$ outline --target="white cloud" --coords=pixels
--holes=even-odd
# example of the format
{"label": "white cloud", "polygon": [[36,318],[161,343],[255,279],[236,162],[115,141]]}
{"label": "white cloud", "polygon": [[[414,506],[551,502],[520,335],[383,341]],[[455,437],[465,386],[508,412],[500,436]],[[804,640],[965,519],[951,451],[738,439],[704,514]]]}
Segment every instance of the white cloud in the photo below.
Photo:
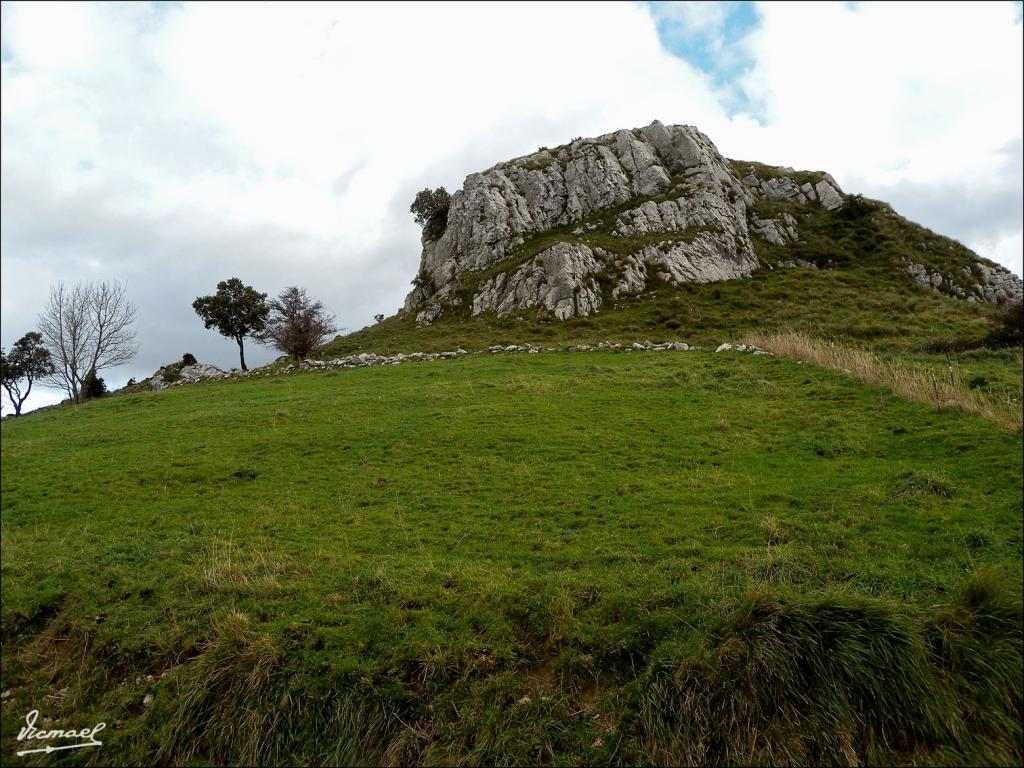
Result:
{"label": "white cloud", "polygon": [[[407,210],[414,191],[429,184],[457,188],[466,174],[542,146],[659,120],[699,125],[729,156],[831,171],[849,189],[894,201],[923,188],[1019,190],[1021,178],[1009,179],[1004,149],[1021,137],[1021,28],[1011,7],[943,4],[927,7],[768,4],[758,10],[763,22],[742,44],[754,67],[741,84],[764,114],[727,116],[712,77],[664,51],[648,7],[623,4],[331,4],[61,5],[4,3],[2,50],[3,340],[6,346],[32,326],[49,284],[57,279],[125,278],[139,303],[142,352],[136,365],[116,372],[114,380],[143,375],[185,351],[221,365],[233,365],[234,345],[203,329],[189,303],[232,274],[273,293],[293,282],[305,285],[352,329],[399,305],[419,260],[419,233]],[[947,209],[938,197],[923,209],[924,223],[1019,268],[1020,223],[995,225],[965,234],[944,230]],[[693,32],[720,36],[722,9],[701,3],[670,11]]]}
{"label": "white cloud", "polygon": [[17,24],[16,53],[21,64],[36,71],[70,72],[79,67],[88,66],[96,55],[98,46],[97,14],[95,9],[89,5],[72,2],[55,2],[50,5],[45,13],[27,12],[21,8],[13,9],[7,22]]}
{"label": "white cloud", "polygon": [[[723,151],[772,163],[829,171],[848,189],[891,202],[898,211],[917,211],[923,224],[957,239],[1021,273],[1021,255],[1008,244],[1020,238],[1022,222],[1020,202],[1022,181],[1019,148],[1024,126],[1024,37],[1016,9],[1009,3],[944,3],[929,5],[889,3],[764,3],[759,8],[761,23],[743,42],[754,65],[742,84],[749,97],[764,107],[758,124],[734,120],[716,140]],[[962,215],[964,195],[991,202],[1003,219],[994,223],[989,211],[974,205],[980,220],[992,222],[988,234]],[[1016,145],[1017,155],[1008,162],[1007,149]],[[921,193],[930,199],[927,208],[918,204]],[[1010,238],[997,230],[1011,228]]]}
{"label": "white cloud", "polygon": [[871,178],[875,183],[908,180],[926,182],[993,170],[1002,147],[1020,136],[1024,88],[1021,26],[1010,3],[943,3],[925,8],[915,3],[863,3],[852,7],[842,4],[767,3],[761,7],[761,24],[744,42],[755,65],[743,84],[749,95],[764,103],[766,130],[760,143],[771,142],[773,155],[784,154],[853,178]]}

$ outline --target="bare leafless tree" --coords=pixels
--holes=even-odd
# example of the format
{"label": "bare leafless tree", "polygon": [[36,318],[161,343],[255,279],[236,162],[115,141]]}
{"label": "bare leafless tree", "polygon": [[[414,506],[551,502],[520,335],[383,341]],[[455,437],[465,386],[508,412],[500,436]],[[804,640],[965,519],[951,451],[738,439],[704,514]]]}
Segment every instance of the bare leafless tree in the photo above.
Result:
{"label": "bare leafless tree", "polygon": [[125,286],[119,282],[78,283],[69,288],[63,282],[51,288],[49,300],[39,319],[39,327],[55,366],[55,371],[47,380],[54,386],[64,389],[72,402],[79,403],[85,399],[84,384],[89,376],[130,361],[137,353],[136,336],[131,326],[136,314],[136,306],[127,299]]}
{"label": "bare leafless tree", "polygon": [[335,318],[326,309],[322,302],[314,300],[307,296],[305,289],[293,285],[281,292],[278,297],[269,303],[270,313],[264,329],[258,337],[261,343],[273,346],[297,360],[302,360],[331,334],[338,330],[334,322]]}

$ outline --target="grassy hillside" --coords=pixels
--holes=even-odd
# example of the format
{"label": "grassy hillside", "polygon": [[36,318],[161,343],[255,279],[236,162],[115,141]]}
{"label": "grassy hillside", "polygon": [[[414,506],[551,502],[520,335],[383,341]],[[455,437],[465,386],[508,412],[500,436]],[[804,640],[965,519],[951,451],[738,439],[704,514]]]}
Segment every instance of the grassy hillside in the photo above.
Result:
{"label": "grassy hillside", "polygon": [[758,272],[750,279],[679,287],[661,285],[642,296],[620,299],[592,316],[559,321],[529,312],[499,317],[489,314],[471,317],[446,311],[430,327],[416,328],[414,313],[403,313],[352,334],[342,336],[322,347],[318,356],[328,358],[364,351],[383,353],[448,350],[460,346],[471,350],[497,343],[532,343],[540,345],[671,338],[709,344],[742,337],[745,332],[767,328],[797,328],[819,336],[837,336],[878,347],[900,350],[919,350],[966,338],[968,346],[980,344],[989,327],[994,308],[969,304],[922,290],[898,274],[888,287],[879,288],[883,280],[895,277],[892,271],[864,269],[842,270],[779,270]]}
{"label": "grassy hillside", "polygon": [[[16,730],[29,707],[66,725],[108,721],[103,747],[61,754],[60,763],[643,763],[1012,763],[1021,761],[1022,437],[970,416],[908,401],[837,374],[779,359],[726,353],[596,353],[501,355],[200,385],[114,398],[2,422],[2,662],[3,764],[47,764],[56,758],[13,758]],[[826,271],[773,274],[742,283],[813,296],[823,284],[856,295],[855,277]],[[925,293],[902,297],[949,320],[950,332],[981,326],[983,314]],[[740,301],[740,283],[680,293],[682,306],[710,307],[709,290]],[[390,320],[372,332],[398,335],[402,320]],[[532,338],[510,326],[509,342]]]}

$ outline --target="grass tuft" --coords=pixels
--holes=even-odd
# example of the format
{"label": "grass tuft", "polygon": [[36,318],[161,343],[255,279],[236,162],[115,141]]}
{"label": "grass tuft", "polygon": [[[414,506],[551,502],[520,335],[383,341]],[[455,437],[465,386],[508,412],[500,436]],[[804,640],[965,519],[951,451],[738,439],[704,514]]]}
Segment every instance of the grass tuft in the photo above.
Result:
{"label": "grass tuft", "polygon": [[[320,684],[307,688],[309,681],[299,679],[287,653],[266,634],[257,629],[246,615],[234,610],[215,623],[214,635],[198,658],[178,673],[178,688],[155,761],[159,764],[195,763],[241,765],[287,764],[344,765],[400,765],[414,761],[425,735],[404,723],[391,707],[355,689]],[[151,720],[157,721],[166,715],[157,708]]]}
{"label": "grass tuft", "polygon": [[214,625],[215,634],[184,676],[183,689],[177,699],[155,762],[165,764],[189,761],[206,756],[222,761],[228,756],[242,764],[255,765],[264,761],[272,750],[272,740],[282,714],[276,694],[275,676],[279,674],[282,654],[278,646],[266,635],[257,630],[245,614],[233,610]]}
{"label": "grass tuft", "polygon": [[950,498],[955,490],[943,476],[930,472],[910,471],[901,476],[896,496],[938,496],[944,498]]}
{"label": "grass tuft", "polygon": [[954,605],[941,615],[925,622],[889,603],[840,595],[801,600],[754,594],[728,620],[715,646],[677,662],[663,660],[652,669],[641,697],[640,720],[647,749],[656,764],[828,764],[849,765],[962,761],[968,754],[1000,764],[1021,763],[1021,617],[1019,601],[992,573],[982,573],[967,583]]}
{"label": "grass tuft", "polygon": [[210,543],[209,551],[202,568],[202,591],[209,594],[231,591],[252,596],[266,596],[280,590],[281,586],[278,577],[284,570],[284,563],[274,556],[267,545],[257,548],[243,550],[230,541],[221,541],[215,540]]}

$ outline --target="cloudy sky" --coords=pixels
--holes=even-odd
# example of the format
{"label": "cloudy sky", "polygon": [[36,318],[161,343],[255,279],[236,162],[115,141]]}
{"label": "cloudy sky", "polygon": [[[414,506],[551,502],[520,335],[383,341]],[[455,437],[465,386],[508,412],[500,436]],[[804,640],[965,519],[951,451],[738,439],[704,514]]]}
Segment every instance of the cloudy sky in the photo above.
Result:
{"label": "cloudy sky", "polygon": [[[457,189],[467,174],[536,148],[661,120],[699,126],[728,157],[831,172],[846,190],[889,201],[902,213],[1022,273],[1022,131],[1024,58],[1021,3],[783,3],[303,4],[289,3],[2,4],[2,342],[5,348],[34,326],[50,286],[60,280],[122,280],[137,305],[140,352],[136,362],[105,374],[115,386],[188,353],[223,367],[238,365],[235,344],[204,328],[189,305],[197,295],[213,292],[217,281],[234,275],[273,295],[289,284],[304,285],[337,314],[339,325],[354,330],[399,307],[419,264],[419,231],[407,209],[415,191],[429,185]],[[251,344],[247,361],[260,365],[275,355]],[[56,401],[60,394],[43,390],[30,405]]]}

